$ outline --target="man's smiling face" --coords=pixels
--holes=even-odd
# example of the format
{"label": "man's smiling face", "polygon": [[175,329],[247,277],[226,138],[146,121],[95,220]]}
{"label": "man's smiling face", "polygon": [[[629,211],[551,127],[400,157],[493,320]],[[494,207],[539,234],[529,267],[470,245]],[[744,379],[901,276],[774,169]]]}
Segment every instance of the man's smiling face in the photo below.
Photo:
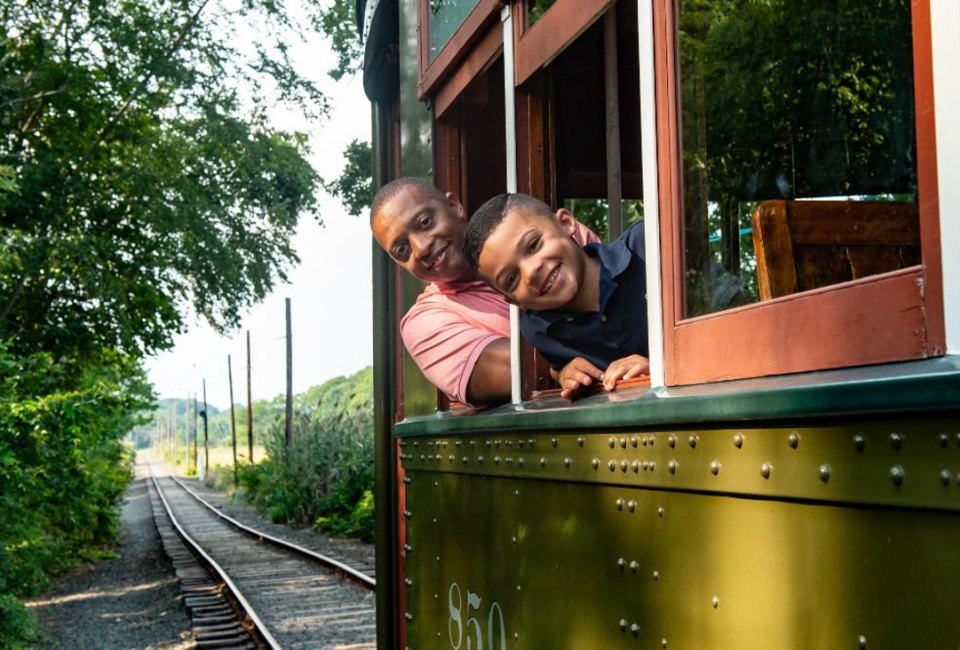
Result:
{"label": "man's smiling face", "polygon": [[382,206],[372,223],[373,234],[378,243],[391,257],[394,261],[419,279],[431,282],[448,282],[470,280],[476,278],[464,257],[462,248],[465,234],[466,218],[463,208],[454,195],[448,194],[445,201],[437,197],[427,196],[413,185],[401,189]]}

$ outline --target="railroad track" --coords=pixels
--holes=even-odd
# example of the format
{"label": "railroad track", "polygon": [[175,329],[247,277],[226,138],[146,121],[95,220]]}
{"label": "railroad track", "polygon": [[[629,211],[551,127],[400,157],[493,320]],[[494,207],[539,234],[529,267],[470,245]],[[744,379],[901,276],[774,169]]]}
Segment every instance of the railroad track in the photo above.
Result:
{"label": "railroad track", "polygon": [[[156,501],[155,515],[167,516],[192,555],[205,565],[206,572],[217,577],[213,581],[203,582],[195,569],[186,568],[183,552],[175,552],[174,563],[184,582],[184,599],[193,616],[199,647],[223,647],[318,648],[345,649],[375,648],[374,582],[371,577],[341,561],[244,525],[224,514],[176,478],[154,475],[151,465],[150,470]],[[241,612],[228,620],[227,608]],[[171,534],[165,536],[165,547]]]}

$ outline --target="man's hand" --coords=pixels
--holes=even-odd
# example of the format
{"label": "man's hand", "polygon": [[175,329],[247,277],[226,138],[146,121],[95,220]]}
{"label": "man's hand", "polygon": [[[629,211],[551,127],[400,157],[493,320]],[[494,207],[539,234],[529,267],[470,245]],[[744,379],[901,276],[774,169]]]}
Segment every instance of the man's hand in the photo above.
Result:
{"label": "man's hand", "polygon": [[649,359],[640,355],[634,354],[620,359],[611,363],[600,378],[606,391],[614,390],[618,380],[630,379],[642,374],[649,374]]}
{"label": "man's hand", "polygon": [[594,380],[601,381],[604,373],[587,360],[581,357],[576,357],[565,366],[555,377],[561,388],[561,397],[571,400],[575,400],[582,386],[589,386],[593,384]]}

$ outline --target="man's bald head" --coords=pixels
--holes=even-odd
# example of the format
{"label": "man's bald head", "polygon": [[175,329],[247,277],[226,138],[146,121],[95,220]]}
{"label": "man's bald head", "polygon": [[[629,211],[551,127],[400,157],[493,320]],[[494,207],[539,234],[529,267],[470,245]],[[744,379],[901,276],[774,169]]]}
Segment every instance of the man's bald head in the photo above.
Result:
{"label": "man's bald head", "polygon": [[447,202],[446,195],[432,184],[421,178],[409,176],[399,178],[389,182],[381,187],[374,196],[370,213],[370,222],[371,226],[381,213],[386,204],[401,191],[407,188],[415,189],[424,200],[432,198],[442,202]]}

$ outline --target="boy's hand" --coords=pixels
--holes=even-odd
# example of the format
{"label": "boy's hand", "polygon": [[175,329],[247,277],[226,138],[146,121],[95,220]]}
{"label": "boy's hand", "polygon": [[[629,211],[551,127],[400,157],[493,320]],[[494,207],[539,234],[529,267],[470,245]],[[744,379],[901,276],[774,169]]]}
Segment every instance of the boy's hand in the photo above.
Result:
{"label": "boy's hand", "polygon": [[608,391],[614,390],[617,380],[630,379],[642,374],[649,374],[649,359],[638,354],[634,354],[627,357],[619,359],[611,363],[599,379],[602,380],[604,389]]}
{"label": "boy's hand", "polygon": [[575,400],[581,387],[592,385],[595,380],[600,381],[603,377],[603,372],[587,360],[581,357],[576,357],[561,370],[556,378],[561,388],[561,395],[564,399]]}

